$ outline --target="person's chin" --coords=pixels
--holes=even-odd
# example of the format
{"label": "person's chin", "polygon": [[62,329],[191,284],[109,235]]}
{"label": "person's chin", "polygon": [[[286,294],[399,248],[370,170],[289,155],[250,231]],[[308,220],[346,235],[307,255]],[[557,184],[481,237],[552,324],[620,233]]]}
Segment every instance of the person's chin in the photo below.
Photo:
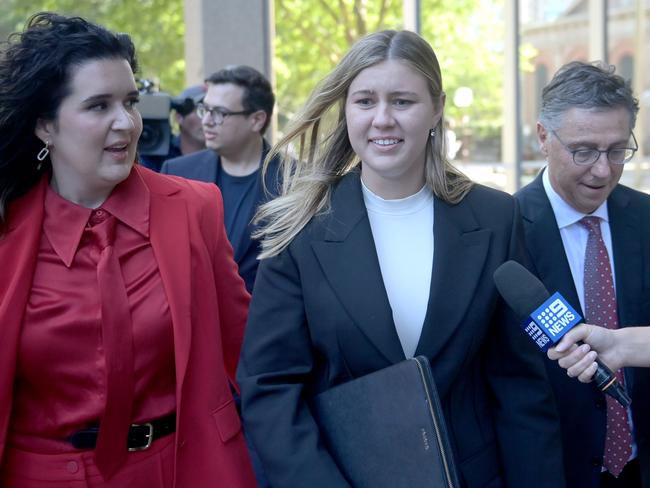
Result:
{"label": "person's chin", "polygon": [[607,185],[585,185],[583,188],[583,195],[590,200],[596,200],[602,202],[606,200],[612,188]]}
{"label": "person's chin", "polygon": [[119,183],[120,182],[128,177],[135,163],[136,162],[132,159],[119,164],[113,164],[105,168],[106,169],[102,172],[106,179],[115,183]]}
{"label": "person's chin", "polygon": [[579,202],[577,209],[582,212],[588,214],[593,212],[606,200],[608,195],[606,191],[601,193],[592,193],[588,195],[583,195]]}

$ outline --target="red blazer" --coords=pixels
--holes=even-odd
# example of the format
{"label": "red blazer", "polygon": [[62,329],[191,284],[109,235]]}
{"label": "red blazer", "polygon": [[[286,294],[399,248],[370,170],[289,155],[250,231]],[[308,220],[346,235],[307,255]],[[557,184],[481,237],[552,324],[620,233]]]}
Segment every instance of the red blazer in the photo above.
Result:
{"label": "red blazer", "polygon": [[[180,488],[202,486],[254,487],[256,483],[228,381],[233,383],[245,326],[249,297],[239,276],[223,223],[223,206],[217,186],[158,174],[136,165],[136,170],[151,191],[150,239],[168,300],[173,324],[176,372],[177,424],[175,456],[175,487]],[[8,206],[8,230],[0,239],[0,405],[0,460],[5,449],[8,424],[10,420],[17,350],[24,310],[31,288],[43,218],[43,203],[47,181],[45,177],[36,187]]]}

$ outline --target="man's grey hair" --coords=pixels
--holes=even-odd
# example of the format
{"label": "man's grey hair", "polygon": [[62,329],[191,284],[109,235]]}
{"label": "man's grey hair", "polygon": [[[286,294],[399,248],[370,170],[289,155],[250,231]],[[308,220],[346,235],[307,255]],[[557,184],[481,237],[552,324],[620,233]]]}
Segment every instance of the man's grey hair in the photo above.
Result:
{"label": "man's grey hair", "polygon": [[542,91],[542,104],[538,121],[549,130],[556,130],[561,126],[563,114],[573,108],[604,110],[615,109],[621,107],[627,109],[630,115],[630,129],[634,128],[639,107],[638,100],[634,97],[629,81],[614,73],[616,67],[599,62],[589,63],[574,61],[561,67]]}

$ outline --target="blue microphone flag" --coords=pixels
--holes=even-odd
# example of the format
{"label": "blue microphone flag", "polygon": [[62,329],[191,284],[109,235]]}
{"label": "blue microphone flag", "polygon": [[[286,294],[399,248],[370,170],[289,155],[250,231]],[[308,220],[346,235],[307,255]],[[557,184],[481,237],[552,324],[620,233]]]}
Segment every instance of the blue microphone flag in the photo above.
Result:
{"label": "blue microphone flag", "polygon": [[562,337],[567,332],[576,325],[582,322],[582,318],[560,294],[557,292],[552,295],[530,314],[521,325],[521,327],[537,345],[541,350],[546,351],[557,343]]}

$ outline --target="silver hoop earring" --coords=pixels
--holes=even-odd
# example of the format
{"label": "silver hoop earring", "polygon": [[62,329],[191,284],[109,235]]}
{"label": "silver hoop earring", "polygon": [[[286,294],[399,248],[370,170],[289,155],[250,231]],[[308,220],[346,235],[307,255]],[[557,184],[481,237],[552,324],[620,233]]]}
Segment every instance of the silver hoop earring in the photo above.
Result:
{"label": "silver hoop earring", "polygon": [[435,128],[431,128],[433,129],[430,129],[430,137],[432,138],[434,137],[436,132]]}
{"label": "silver hoop earring", "polygon": [[50,145],[49,141],[45,141],[45,147],[42,148],[39,152],[36,157],[39,162],[41,162],[48,156],[49,152],[49,145]]}

